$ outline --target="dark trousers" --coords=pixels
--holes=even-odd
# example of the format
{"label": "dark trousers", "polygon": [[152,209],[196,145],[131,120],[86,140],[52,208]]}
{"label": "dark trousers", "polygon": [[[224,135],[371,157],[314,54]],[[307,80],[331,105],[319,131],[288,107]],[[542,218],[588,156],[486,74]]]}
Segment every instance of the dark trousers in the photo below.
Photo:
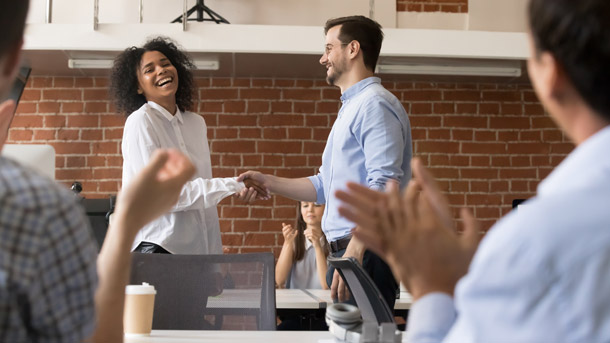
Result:
{"label": "dark trousers", "polygon": [[[370,276],[391,310],[393,311],[396,299],[396,293],[398,288],[398,284],[394,278],[390,268],[381,258],[368,250],[366,250],[363,257],[363,268]],[[329,287],[331,286],[335,268],[330,265],[327,272],[326,280]],[[334,257],[341,257],[345,254],[345,249],[342,249],[330,254]],[[350,298],[347,302],[355,305],[355,301],[350,294]]]}
{"label": "dark trousers", "polygon": [[133,251],[133,252],[142,253],[155,253],[168,254],[172,254],[160,246],[154,243],[142,241]]}

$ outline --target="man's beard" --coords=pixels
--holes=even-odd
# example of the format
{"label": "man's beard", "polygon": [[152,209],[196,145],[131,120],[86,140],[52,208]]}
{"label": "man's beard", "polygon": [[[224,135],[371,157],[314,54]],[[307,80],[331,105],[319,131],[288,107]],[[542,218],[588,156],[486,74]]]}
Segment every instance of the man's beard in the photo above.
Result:
{"label": "man's beard", "polygon": [[326,77],[326,80],[328,84],[332,86],[336,86],[336,82],[342,74],[343,72],[342,70],[337,68],[334,65],[333,68],[333,73],[332,73]]}

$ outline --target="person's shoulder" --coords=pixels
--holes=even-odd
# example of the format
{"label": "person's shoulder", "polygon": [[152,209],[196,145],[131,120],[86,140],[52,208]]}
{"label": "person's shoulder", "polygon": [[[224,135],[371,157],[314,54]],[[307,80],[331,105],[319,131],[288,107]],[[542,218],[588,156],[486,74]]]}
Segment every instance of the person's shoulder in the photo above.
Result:
{"label": "person's shoulder", "polygon": [[128,122],[129,123],[133,123],[142,121],[147,119],[146,118],[150,113],[153,109],[148,103],[144,103],[141,107],[134,111],[127,117],[126,122],[126,126]]}
{"label": "person's shoulder", "polygon": [[76,196],[66,188],[60,185],[43,175],[10,159],[2,157],[0,160],[0,197],[5,204],[9,204],[16,207],[43,210],[49,208],[54,208],[55,205],[76,204]]}
{"label": "person's shoulder", "polygon": [[207,125],[202,115],[189,111],[183,111],[182,113],[183,119],[186,125],[190,127],[196,128],[198,130],[202,129],[207,129]]}

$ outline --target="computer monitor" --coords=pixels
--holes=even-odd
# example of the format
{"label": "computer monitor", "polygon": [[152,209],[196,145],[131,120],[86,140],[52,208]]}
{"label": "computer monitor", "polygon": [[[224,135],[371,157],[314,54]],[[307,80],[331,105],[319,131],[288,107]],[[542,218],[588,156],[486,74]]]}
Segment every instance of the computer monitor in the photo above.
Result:
{"label": "computer monitor", "polygon": [[52,145],[38,144],[5,144],[2,150],[2,156],[7,157],[18,162],[22,165],[38,172],[54,180],[55,178],[55,151]]}

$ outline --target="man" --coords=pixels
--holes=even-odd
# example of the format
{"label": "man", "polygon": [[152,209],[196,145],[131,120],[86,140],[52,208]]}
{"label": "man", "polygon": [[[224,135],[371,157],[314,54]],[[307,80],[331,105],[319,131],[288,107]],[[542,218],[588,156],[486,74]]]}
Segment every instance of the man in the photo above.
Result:
{"label": "man", "polygon": [[[351,238],[352,223],[339,215],[337,201],[333,194],[348,181],[358,182],[376,190],[383,190],[388,181],[399,182],[403,187],[411,176],[409,164],[412,155],[410,125],[407,115],[399,100],[382,86],[379,78],[374,77],[374,71],[380,52],[383,35],[380,24],[361,15],[328,20],[325,27],[326,41],[325,50],[319,62],[327,69],[327,83],[341,89],[342,106],[329,136],[322,158],[322,165],[318,174],[309,178],[287,179],[250,171],[240,175],[240,180],[251,178],[262,183],[270,191],[296,200],[326,204],[322,227],[329,242],[333,256],[351,256],[361,262],[383,294],[388,305],[393,309],[397,284],[388,267],[379,257],[365,249],[356,239]],[[347,289],[335,268],[329,268],[327,279],[333,298],[344,302],[348,296]]]}
{"label": "man", "polygon": [[[66,189],[6,158],[0,158],[0,293],[0,342],[77,342],[87,340],[94,342],[123,342],[123,318],[124,290],[129,277],[131,244],[138,230],[144,225],[168,210],[175,204],[183,185],[194,173],[194,166],[180,152],[168,150],[157,152],[138,176],[119,196],[114,217],[99,255],[85,216],[74,195]],[[6,94],[18,70],[25,22],[29,1],[0,0],[0,20],[3,24],[3,33],[0,37],[0,99]],[[15,106],[13,100],[0,104],[0,149],[4,143]]]}
{"label": "man", "polygon": [[532,50],[528,63],[528,71],[536,93],[552,118],[577,147],[539,186],[537,196],[499,221],[487,234],[470,263],[478,241],[476,223],[467,211],[463,212],[465,231],[460,237],[454,233],[449,210],[433,179],[416,158],[412,165],[415,178],[409,185],[402,201],[395,189],[384,195],[351,183],[348,192],[338,192],[337,196],[347,203],[341,212],[360,225],[356,235],[370,248],[381,253],[412,293],[415,302],[409,317],[409,342],[603,342],[610,338],[610,210],[610,160],[607,155],[610,144],[610,20],[610,3],[606,0],[532,0],[529,6],[530,38]]}

